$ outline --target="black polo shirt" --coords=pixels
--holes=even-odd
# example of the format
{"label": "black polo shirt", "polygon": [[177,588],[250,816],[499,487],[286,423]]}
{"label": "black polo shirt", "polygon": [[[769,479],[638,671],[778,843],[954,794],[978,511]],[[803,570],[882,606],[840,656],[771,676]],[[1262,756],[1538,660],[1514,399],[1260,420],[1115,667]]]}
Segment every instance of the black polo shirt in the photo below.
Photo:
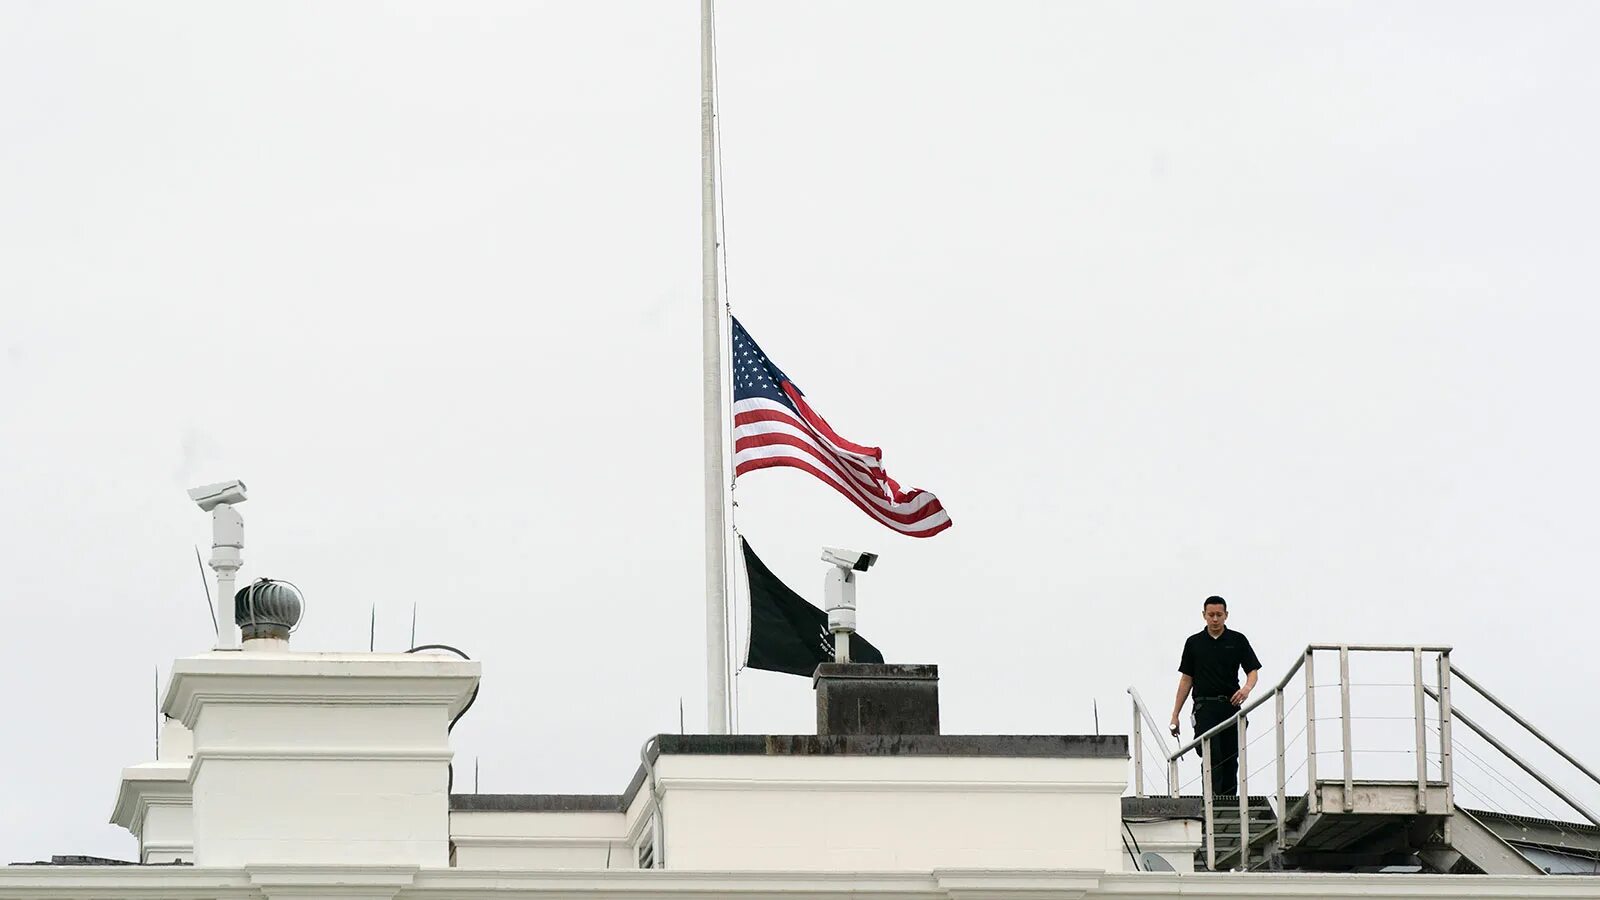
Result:
{"label": "black polo shirt", "polygon": [[1220,636],[1212,638],[1206,629],[1190,636],[1185,643],[1179,667],[1180,672],[1191,677],[1193,681],[1193,694],[1196,698],[1229,697],[1240,689],[1239,673],[1241,669],[1246,673],[1260,669],[1261,664],[1245,635],[1226,627]]}

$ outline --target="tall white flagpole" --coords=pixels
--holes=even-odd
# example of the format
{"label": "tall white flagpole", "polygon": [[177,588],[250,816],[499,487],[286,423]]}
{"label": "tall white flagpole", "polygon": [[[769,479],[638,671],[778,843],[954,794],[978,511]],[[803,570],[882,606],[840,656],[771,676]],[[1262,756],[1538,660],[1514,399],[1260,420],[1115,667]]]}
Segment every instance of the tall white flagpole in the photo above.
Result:
{"label": "tall white flagpole", "polygon": [[729,734],[728,713],[729,669],[727,639],[725,467],[723,425],[724,410],[721,317],[717,263],[717,217],[715,171],[714,111],[713,0],[701,0],[702,240],[704,498],[708,726],[711,734]]}

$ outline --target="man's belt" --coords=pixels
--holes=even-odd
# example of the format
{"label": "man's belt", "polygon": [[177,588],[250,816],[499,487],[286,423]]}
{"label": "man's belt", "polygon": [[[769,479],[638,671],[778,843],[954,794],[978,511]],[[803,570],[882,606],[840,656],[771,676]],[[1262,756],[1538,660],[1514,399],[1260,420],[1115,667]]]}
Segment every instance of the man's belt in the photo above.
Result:
{"label": "man's belt", "polygon": [[1194,699],[1198,702],[1227,702],[1231,704],[1231,695],[1222,695],[1220,696],[1196,696]]}

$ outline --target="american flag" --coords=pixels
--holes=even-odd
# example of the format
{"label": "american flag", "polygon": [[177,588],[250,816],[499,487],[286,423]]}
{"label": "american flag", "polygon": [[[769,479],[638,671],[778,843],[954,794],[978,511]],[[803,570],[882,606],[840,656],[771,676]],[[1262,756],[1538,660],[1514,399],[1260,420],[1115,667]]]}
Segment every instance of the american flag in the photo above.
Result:
{"label": "american flag", "polygon": [[893,530],[914,537],[930,537],[953,524],[935,495],[918,489],[904,490],[882,469],[880,448],[857,445],[839,436],[808,404],[799,388],[763,353],[736,318],[732,320],[733,431],[735,477],[758,469],[783,466],[801,469],[830,485],[874,519]]}

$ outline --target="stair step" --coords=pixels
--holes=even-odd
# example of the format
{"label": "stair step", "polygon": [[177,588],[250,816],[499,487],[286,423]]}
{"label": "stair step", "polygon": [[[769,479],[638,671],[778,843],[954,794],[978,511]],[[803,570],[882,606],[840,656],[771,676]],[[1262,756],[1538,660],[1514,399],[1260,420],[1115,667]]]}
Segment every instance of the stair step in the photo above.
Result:
{"label": "stair step", "polygon": [[[1236,865],[1239,857],[1237,844],[1224,850],[1220,845],[1216,847],[1216,856],[1218,869],[1230,868]],[[1266,862],[1266,848],[1270,845],[1270,841],[1258,843],[1252,839],[1250,857],[1250,865]],[[1203,864],[1204,856],[1203,847],[1197,857]]]}
{"label": "stair step", "polygon": [[[1218,833],[1213,836],[1212,841],[1219,854],[1225,850],[1229,852],[1236,852],[1240,842],[1240,835],[1236,831],[1228,834]],[[1275,827],[1259,830],[1252,830],[1250,834],[1250,843],[1253,849],[1276,841],[1277,833]]]}
{"label": "stair step", "polygon": [[[1241,819],[1237,796],[1215,797],[1212,809],[1210,836],[1214,852],[1217,870],[1225,871],[1240,868],[1248,869],[1266,865],[1268,849],[1276,843],[1280,822],[1274,805],[1265,797],[1252,796],[1246,808],[1250,845],[1246,862],[1240,866]],[[1196,854],[1196,867],[1205,869],[1206,853],[1203,843]]]}

